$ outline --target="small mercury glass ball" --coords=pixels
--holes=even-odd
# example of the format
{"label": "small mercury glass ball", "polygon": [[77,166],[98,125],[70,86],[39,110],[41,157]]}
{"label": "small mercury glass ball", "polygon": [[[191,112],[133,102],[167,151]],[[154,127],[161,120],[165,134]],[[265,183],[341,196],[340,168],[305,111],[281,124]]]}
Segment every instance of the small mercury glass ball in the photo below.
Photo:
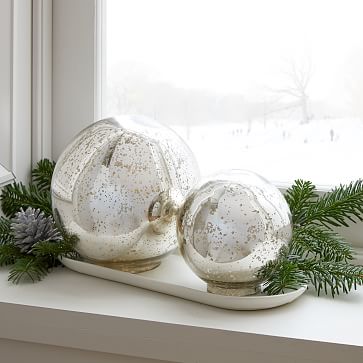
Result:
{"label": "small mercury glass ball", "polygon": [[241,170],[234,170],[216,175],[201,183],[199,187],[192,190],[187,196],[184,204],[179,212],[177,223],[177,231],[180,249],[185,261],[198,276],[207,283],[208,292],[224,295],[239,296],[254,294],[260,290],[260,282],[257,277],[257,272],[263,265],[277,257],[281,248],[289,243],[292,233],[291,214],[285,198],[277,188],[266,180],[253,172]]}
{"label": "small mercury glass ball", "polygon": [[79,240],[75,248],[81,256],[88,261],[109,267],[131,272],[140,272],[156,267],[162,258],[178,247],[175,231],[177,210],[184,197],[199,179],[199,169],[191,151],[181,138],[170,129],[151,119],[140,116],[122,116],[99,121],[80,132],[66,148],[57,162],[52,181],[52,200],[54,215],[69,233],[77,235]]}

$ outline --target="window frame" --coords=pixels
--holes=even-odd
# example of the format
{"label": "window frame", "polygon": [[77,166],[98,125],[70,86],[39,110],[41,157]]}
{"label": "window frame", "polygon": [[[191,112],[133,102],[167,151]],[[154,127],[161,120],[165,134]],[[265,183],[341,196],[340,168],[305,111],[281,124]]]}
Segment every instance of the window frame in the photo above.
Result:
{"label": "window frame", "polygon": [[10,36],[8,43],[10,47],[5,49],[5,61],[2,65],[7,73],[7,78],[3,84],[9,89],[4,88],[4,92],[3,96],[6,97],[4,112],[5,118],[2,122],[2,137],[5,167],[11,172],[7,175],[10,181],[13,173],[19,180],[25,182],[29,180],[31,165],[31,54],[32,0],[13,0],[8,2],[9,13],[9,19],[8,28]]}
{"label": "window frame", "polygon": [[[105,31],[103,26],[105,19],[105,0],[53,0],[52,22],[53,20],[52,53],[53,60],[52,65],[52,156],[56,159],[64,148],[77,133],[86,126],[102,117],[102,100],[104,93],[105,57],[104,53],[98,50],[104,48]],[[82,94],[82,97],[75,97]]]}
{"label": "window frame", "polygon": [[52,158],[52,4],[52,0],[32,0],[32,131],[31,135],[32,141],[32,165],[34,166],[40,159],[47,158]]}
{"label": "window frame", "polygon": [[[104,104],[106,65],[106,57],[105,53],[106,39],[105,23],[106,19],[106,0],[79,0],[75,2],[71,0],[53,0],[53,81],[52,85],[53,95],[53,141],[52,156],[56,159],[66,145],[78,131],[95,121],[102,118],[102,112]],[[356,262],[363,263],[363,223],[359,222],[347,228],[338,228],[339,233],[355,247],[357,254]],[[70,97],[67,91],[69,87],[74,88],[78,94],[82,94],[82,100]],[[83,61],[84,67],[82,77],[74,73],[74,68],[78,68]],[[283,193],[287,189],[287,185],[277,185]],[[82,14],[83,21],[79,21],[77,14]],[[323,193],[327,191],[323,189],[319,191]]]}

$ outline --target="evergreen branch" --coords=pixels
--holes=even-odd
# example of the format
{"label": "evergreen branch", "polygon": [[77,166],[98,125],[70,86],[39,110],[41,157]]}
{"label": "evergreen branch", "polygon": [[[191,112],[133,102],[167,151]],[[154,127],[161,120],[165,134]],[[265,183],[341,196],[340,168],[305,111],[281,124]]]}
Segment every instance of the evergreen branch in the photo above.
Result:
{"label": "evergreen branch", "polygon": [[78,253],[75,251],[75,247],[78,242],[79,242],[79,238],[77,235],[73,234],[70,233],[63,228],[59,228],[62,235],[62,242],[61,240],[62,247],[62,251],[60,251],[59,255],[61,256],[65,256],[70,257],[75,256],[79,257]]}
{"label": "evergreen branch", "polygon": [[314,202],[308,205],[299,221],[301,225],[314,224],[320,224],[330,228],[333,226],[348,226],[347,219],[355,223],[357,220],[362,221],[363,207],[363,180],[359,179],[358,181],[345,185],[341,185],[337,187],[330,192],[325,194]]}
{"label": "evergreen branch", "polygon": [[264,287],[263,291],[269,295],[274,295],[287,292],[287,290],[296,290],[303,286],[307,284],[308,280],[305,273],[301,271],[298,264],[292,259],[285,258],[281,258],[274,261],[268,262],[259,272],[259,278],[262,279]]}
{"label": "evergreen branch", "polygon": [[325,229],[321,226],[309,226],[295,227],[293,231],[293,236],[290,245],[289,254],[293,255],[297,255],[301,258],[313,257],[318,260],[339,262],[342,261],[346,262],[353,259],[354,252],[350,245],[346,243],[340,235],[334,232]]}
{"label": "evergreen branch", "polygon": [[0,266],[4,266],[14,264],[18,258],[20,258],[23,256],[19,248],[14,245],[14,244],[10,243],[6,243],[4,244],[0,244]]}
{"label": "evergreen branch", "polygon": [[9,272],[8,280],[16,284],[22,281],[30,281],[34,282],[39,281],[45,276],[46,276],[48,272],[48,268],[45,266],[43,261],[38,259],[34,256],[26,256],[16,260]]}
{"label": "evergreen branch", "polygon": [[11,229],[11,224],[10,220],[5,218],[1,216],[0,219],[0,244],[8,243],[12,241],[13,239],[13,235]]}
{"label": "evergreen branch", "polygon": [[75,245],[78,240],[77,236],[71,235],[67,235],[60,241],[40,241],[33,247],[32,251],[35,256],[43,259],[47,261],[49,267],[53,267],[59,265],[58,257],[65,256],[72,258],[78,258],[78,255],[74,249]]}
{"label": "evergreen branch", "polygon": [[322,289],[327,296],[329,289],[332,296],[338,295],[342,292],[348,294],[353,288],[356,289],[358,285],[363,285],[363,266],[359,266],[348,264],[343,262],[325,261],[319,261],[308,259],[298,262],[298,268],[304,273],[316,290],[318,295],[319,296]]}
{"label": "evergreen branch", "polygon": [[287,189],[285,196],[286,201],[289,205],[292,217],[293,224],[300,224],[301,220],[304,215],[306,209],[309,205],[315,201],[318,196],[315,192],[315,186],[309,181],[304,181],[298,178],[291,187]]}
{"label": "evergreen branch", "polygon": [[330,293],[333,297],[342,293],[349,293],[353,288],[356,289],[357,285],[363,285],[363,266],[355,266],[344,262],[326,261],[311,259],[301,259],[296,256],[288,256],[290,257],[280,258],[274,261],[267,263],[260,271],[258,276],[263,282],[265,286],[264,290],[267,294],[272,295],[283,293],[290,289],[297,289],[310,282],[317,292],[318,297],[323,290],[326,294]]}
{"label": "evergreen branch", "polygon": [[32,252],[35,256],[43,261],[44,261],[45,266],[46,265],[50,268],[59,265],[58,256],[60,253],[61,247],[60,249],[59,244],[62,242],[44,241],[40,241],[33,247]]}
{"label": "evergreen branch", "polygon": [[53,161],[48,160],[50,159],[43,159],[38,162],[36,166],[32,171],[32,177],[33,183],[37,186],[39,190],[45,190],[49,191],[51,187],[51,183],[52,177],[56,163]]}
{"label": "evergreen branch", "polygon": [[0,197],[2,210],[7,217],[13,217],[22,207],[25,211],[29,207],[38,208],[42,211],[47,215],[52,215],[51,200],[51,196],[50,191],[44,190],[39,190],[37,186],[33,184],[27,187],[21,183],[12,183],[14,184],[8,185],[4,188]]}

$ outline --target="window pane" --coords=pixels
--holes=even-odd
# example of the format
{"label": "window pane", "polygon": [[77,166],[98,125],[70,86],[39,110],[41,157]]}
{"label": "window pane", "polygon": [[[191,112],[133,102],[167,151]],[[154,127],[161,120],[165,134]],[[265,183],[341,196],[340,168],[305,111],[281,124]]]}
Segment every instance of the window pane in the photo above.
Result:
{"label": "window pane", "polygon": [[204,175],[226,167],[250,169],[276,182],[290,182],[297,178],[309,179],[319,185],[331,185],[356,179],[362,176],[360,145],[363,135],[363,24],[361,20],[361,3],[357,1],[302,1],[163,0],[107,0],[107,97],[106,116],[117,114],[143,114],[154,118],[177,130],[188,143],[196,155]]}

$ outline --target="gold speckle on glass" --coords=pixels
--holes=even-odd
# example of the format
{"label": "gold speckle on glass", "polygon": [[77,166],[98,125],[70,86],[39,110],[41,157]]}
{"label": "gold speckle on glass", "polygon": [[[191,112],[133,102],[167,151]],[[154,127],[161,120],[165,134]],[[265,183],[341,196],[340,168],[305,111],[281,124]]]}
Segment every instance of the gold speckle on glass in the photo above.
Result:
{"label": "gold speckle on glass", "polygon": [[76,249],[85,260],[109,267],[132,272],[139,272],[151,269],[159,265],[162,258],[177,248],[176,233],[176,213],[184,197],[199,179],[199,170],[193,155],[185,143],[170,129],[148,118],[136,116],[123,116],[99,121],[80,132],[64,151],[57,162],[52,181],[52,201],[55,214],[68,232],[76,234],[79,238]]}
{"label": "gold speckle on glass", "polygon": [[249,295],[260,291],[260,282],[257,278],[256,273],[265,263],[276,258],[281,248],[290,242],[292,231],[290,210],[283,196],[277,188],[261,177],[249,171],[235,170],[218,174],[200,183],[199,187],[192,190],[187,196],[184,204],[180,209],[177,221],[177,234],[182,255],[189,266],[201,279],[207,282],[208,292],[224,295],[239,296]]}

